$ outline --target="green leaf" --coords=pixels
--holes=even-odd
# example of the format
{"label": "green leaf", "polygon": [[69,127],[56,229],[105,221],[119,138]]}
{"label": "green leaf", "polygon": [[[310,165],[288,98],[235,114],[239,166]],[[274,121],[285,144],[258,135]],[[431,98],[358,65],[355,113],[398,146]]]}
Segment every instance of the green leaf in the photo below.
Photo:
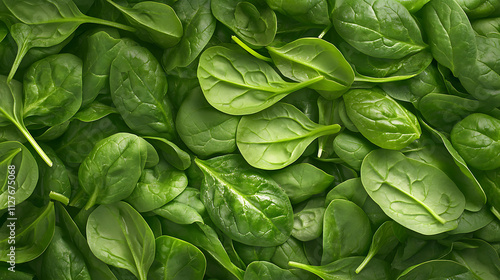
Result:
{"label": "green leaf", "polygon": [[296,276],[291,272],[289,270],[283,269],[279,267],[272,263],[264,261],[256,261],[249,264],[245,272],[244,280],[248,280],[271,279],[285,279],[296,280],[301,279]]}
{"label": "green leaf", "polygon": [[372,258],[378,254],[382,255],[390,253],[398,245],[399,241],[395,233],[393,228],[396,224],[392,221],[387,221],[382,224],[375,232],[373,236],[371,244],[367,255],[363,261],[356,270],[356,273],[359,274],[364,268],[372,259]]}
{"label": "green leaf", "polygon": [[464,266],[456,262],[451,261],[447,260],[434,260],[426,262],[413,266],[409,268],[399,275],[398,280],[407,280],[411,279],[413,280],[436,279],[474,279],[473,274]]}
{"label": "green leaf", "polygon": [[382,209],[388,216],[400,224],[423,235],[431,235],[453,230],[459,225],[457,220],[464,211],[465,203],[465,198],[455,184],[444,172],[433,166],[408,158],[396,151],[380,150],[374,150],[364,160],[361,169],[361,177],[363,185],[370,196]]}
{"label": "green leaf", "polygon": [[87,223],[86,234],[89,246],[95,256],[105,263],[121,268],[126,269],[133,273],[139,280],[147,280],[147,274],[155,258],[155,241],[153,233],[146,222],[140,214],[125,202],[115,202],[117,203],[97,207],[90,215]]}
{"label": "green leaf", "polygon": [[29,198],[35,189],[39,178],[38,166],[36,161],[27,148],[17,141],[9,141],[0,143],[0,209],[5,209],[19,204]]}
{"label": "green leaf", "polygon": [[[226,155],[203,161],[195,158],[195,162],[205,175],[201,188],[201,199],[205,205],[210,216],[215,225],[228,236],[236,241],[249,245],[270,246],[276,246],[287,240],[291,233],[293,225],[293,214],[290,202],[284,191],[271,179],[266,175],[248,165],[240,155]],[[239,227],[233,227],[235,223]]]}
{"label": "green leaf", "polygon": [[190,243],[168,236],[159,236],[155,241],[156,247],[155,259],[151,267],[148,275],[148,279],[186,280],[186,279],[195,280],[202,280],[205,273],[206,263],[205,257],[201,251]]}
{"label": "green leaf", "polygon": [[237,146],[245,159],[249,164],[257,168],[269,170],[279,169],[288,166],[299,158],[310,143],[320,136],[334,134],[340,132],[340,126],[336,124],[326,126],[315,123],[308,119],[303,113],[293,106],[285,103],[279,103],[257,114],[242,117],[238,125],[236,137]]}

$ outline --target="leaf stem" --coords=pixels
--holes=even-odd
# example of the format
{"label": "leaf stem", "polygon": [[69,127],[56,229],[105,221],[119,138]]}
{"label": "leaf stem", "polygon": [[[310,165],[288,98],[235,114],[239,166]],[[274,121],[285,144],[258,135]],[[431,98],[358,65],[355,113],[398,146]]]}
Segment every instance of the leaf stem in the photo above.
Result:
{"label": "leaf stem", "polygon": [[361,272],[362,270],[369,262],[374,256],[375,255],[371,252],[369,252],[369,253],[363,261],[357,268],[355,271],[358,275]]}
{"label": "leaf stem", "polygon": [[86,23],[92,23],[104,25],[113,27],[127,31],[132,32],[136,32],[136,28],[132,27],[122,24],[105,20],[97,18],[84,16],[86,17],[84,17]]}
{"label": "leaf stem", "polygon": [[232,37],[231,35],[232,40],[236,42],[236,43],[250,54],[255,57],[261,60],[268,62],[272,62],[272,59],[268,57],[266,57],[258,53],[243,42],[237,37],[233,35]]}
{"label": "leaf stem", "polygon": [[29,132],[24,125],[21,124],[17,122],[14,122],[15,125],[21,132],[30,143],[44,161],[46,162],[49,167],[50,167],[54,166],[51,160],[46,154]]}
{"label": "leaf stem", "polygon": [[15,59],[12,65],[11,69],[7,78],[7,83],[9,83],[13,78],[18,69],[19,66],[22,60],[28,51],[29,51],[30,47],[27,43],[27,41],[23,41],[25,42],[21,45],[23,46],[18,47],[18,51],[16,55]]}
{"label": "leaf stem", "polygon": [[330,23],[321,33],[318,37],[320,39],[322,39],[329,31],[332,27],[332,23]]}
{"label": "leaf stem", "polygon": [[50,191],[49,196],[49,198],[53,200],[58,201],[67,206],[69,202],[69,198],[62,194],[52,191]]}

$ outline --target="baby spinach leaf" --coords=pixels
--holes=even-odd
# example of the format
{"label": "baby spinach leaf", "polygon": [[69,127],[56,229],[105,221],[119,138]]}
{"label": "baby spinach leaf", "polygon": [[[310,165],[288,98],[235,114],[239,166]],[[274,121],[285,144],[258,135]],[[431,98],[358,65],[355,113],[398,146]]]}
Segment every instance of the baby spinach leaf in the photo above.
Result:
{"label": "baby spinach leaf", "polygon": [[271,106],[290,93],[311,85],[324,79],[324,76],[318,76],[306,81],[299,83],[295,83],[285,82],[272,67],[265,62],[239,50],[234,50],[220,46],[210,48],[203,52],[200,58],[197,75],[202,89],[206,99],[216,109],[228,114],[235,115],[243,115],[252,114],[263,110]]}
{"label": "baby spinach leaf", "polygon": [[468,167],[465,161],[453,146],[452,144],[444,134],[434,129],[424,122],[419,118],[420,123],[429,131],[442,142],[447,150],[453,158],[453,159],[464,175],[465,174],[472,182],[472,188],[463,189],[462,192],[466,194],[469,201],[474,201],[473,206],[466,206],[470,210],[479,210],[481,206],[486,203],[487,197],[484,191],[475,176]]}
{"label": "baby spinach leaf", "polygon": [[[13,0],[3,0],[8,15],[15,23],[10,28],[11,33],[18,46],[18,52],[9,74],[8,80],[12,79],[23,58],[30,49],[36,47],[50,47],[59,44],[72,35],[75,30],[83,23],[94,23],[106,25],[129,31],[136,31],[132,28],[118,23],[83,15],[73,1],[69,0],[53,0],[49,1],[41,0],[25,0],[21,1]],[[33,18],[32,14],[36,11],[37,16]]]}
{"label": "baby spinach leaf", "polygon": [[483,207],[482,209],[476,212],[465,210],[459,219],[457,228],[449,232],[450,234],[454,234],[469,233],[474,232],[483,228],[493,221],[495,217],[487,207]]}
{"label": "baby spinach leaf", "polygon": [[92,279],[106,279],[115,280],[116,278],[105,263],[101,262],[92,252],[89,247],[87,241],[74,221],[65,208],[60,204],[56,202],[56,209],[58,220],[59,221],[58,225],[66,231],[70,240],[83,256],[85,262],[89,270]]}
{"label": "baby spinach leaf", "polygon": [[168,236],[159,236],[155,241],[156,247],[155,259],[149,271],[148,279],[160,279],[183,280],[187,279],[198,280],[202,280],[205,273],[206,263],[205,257],[201,251],[190,243]]}
{"label": "baby spinach leaf", "polygon": [[459,242],[464,242],[471,247],[459,249],[459,248],[453,250],[450,255],[450,259],[455,261],[467,267],[477,279],[495,279],[500,273],[500,260],[494,248],[486,242],[478,239],[466,239]]}
{"label": "baby spinach leaf", "polygon": [[91,122],[96,121],[111,114],[118,114],[118,112],[115,108],[101,103],[97,101],[93,101],[89,106],[75,114],[72,119],[77,120],[79,120],[83,122]]}
{"label": "baby spinach leaf", "polygon": [[23,116],[26,125],[35,124],[42,124],[48,126],[54,126],[68,121],[80,108],[82,101],[82,61],[76,56],[69,54],[58,54],[40,60],[30,66],[26,71],[23,82],[24,97]]}
{"label": "baby spinach leaf", "polygon": [[157,215],[179,224],[191,224],[197,222],[204,223],[204,216],[206,216],[206,209],[204,205],[200,199],[200,192],[198,189],[187,187],[184,191],[173,200],[159,208],[153,210],[153,213]]}
{"label": "baby spinach leaf", "polygon": [[111,65],[110,78],[110,83],[111,95],[113,102],[123,119],[132,130],[143,135],[161,137],[171,140],[175,139],[175,131],[171,105],[166,94],[168,87],[164,71],[161,66],[151,52],[144,47],[134,46],[129,46],[124,48],[113,61]]}
{"label": "baby spinach leaf", "polygon": [[376,231],[373,236],[371,244],[367,255],[361,264],[357,268],[355,272],[359,274],[364,268],[372,259],[372,258],[378,254],[382,255],[390,253],[394,248],[398,245],[399,241],[394,231],[393,227],[397,225],[392,221],[387,221],[382,224]]}
{"label": "baby spinach leaf", "polygon": [[67,233],[63,231],[60,227],[56,226],[52,240],[41,258],[43,269],[41,275],[43,279],[67,279],[82,280],[91,279],[90,273],[90,269],[85,262],[83,256],[71,242]]}
{"label": "baby spinach leaf", "polygon": [[98,142],[94,148],[79,167],[78,176],[80,186],[90,197],[85,207],[87,210],[95,204],[107,204],[116,202],[126,198],[133,192],[144,168],[156,165],[158,162],[158,156],[152,146],[145,140],[135,135],[127,133],[117,133]]}
{"label": "baby spinach leaf", "polygon": [[376,148],[374,145],[358,134],[355,134],[347,131],[343,131],[334,138],[333,145],[333,149],[338,156],[351,167],[358,171],[360,170],[362,162],[368,153]]}
{"label": "baby spinach leaf", "polygon": [[276,247],[269,247],[251,246],[236,242],[233,242],[233,246],[236,252],[247,267],[251,263],[257,261],[263,261],[270,262],[276,250]]}
{"label": "baby spinach leaf", "polygon": [[144,219],[137,211],[128,204],[120,201],[109,205],[101,205],[94,210],[90,215],[87,224],[86,231],[89,247],[97,258],[110,265],[129,270],[140,280],[146,280],[148,272],[155,258],[155,241],[153,233]]}
{"label": "baby spinach leaf", "polygon": [[357,266],[363,261],[363,257],[347,257],[322,266],[313,266],[295,262],[289,262],[290,266],[296,267],[313,273],[325,280],[340,280],[344,279],[361,280],[383,280],[390,279],[390,264],[378,259],[373,259],[358,275],[355,271]]}
{"label": "baby spinach leaf", "polygon": [[311,197],[324,191],[333,184],[334,178],[333,176],[318,168],[308,163],[298,163],[269,173],[272,179],[277,182],[280,187],[284,190],[290,200],[293,204],[301,202]]}
{"label": "baby spinach leaf", "polygon": [[254,2],[256,5],[252,3],[240,0],[235,1],[229,0],[220,0],[218,1],[211,1],[211,10],[214,17],[233,31],[236,35],[249,44],[257,46],[265,46],[270,44],[273,40],[276,34],[277,28],[277,19],[275,13],[266,5],[260,5]]}
{"label": "baby spinach leaf", "polygon": [[163,138],[155,137],[147,137],[146,135],[145,139],[154,145],[160,150],[161,150],[163,154],[166,161],[170,164],[176,168],[180,170],[185,170],[191,166],[191,156],[186,152],[182,150],[174,143]]}
{"label": "baby spinach leaf", "polygon": [[441,64],[450,69],[456,75],[460,74],[462,70],[475,64],[477,49],[474,32],[466,15],[456,1],[450,0],[438,0],[436,1],[430,1],[422,10],[422,17],[427,18],[422,23],[424,31],[427,35],[430,48],[434,58]]}
{"label": "baby spinach leaf", "polygon": [[304,249],[303,243],[291,236],[286,242],[275,248],[274,254],[271,259],[271,262],[284,269],[288,269],[295,275],[302,279],[308,280],[315,279],[310,273],[296,269],[288,265],[290,261],[304,263],[308,263],[307,255]]}
{"label": "baby spinach leaf", "polygon": [[257,168],[272,170],[279,169],[287,166],[292,163],[300,157],[310,143],[320,136],[334,134],[340,132],[340,126],[336,124],[326,126],[315,123],[310,120],[301,112],[293,106],[285,103],[278,103],[272,107],[256,114],[242,117],[238,125],[236,140],[240,152],[248,163]]}
{"label": "baby spinach leaf", "polygon": [[123,7],[110,0],[106,0],[121,12],[132,26],[136,28],[136,34],[140,39],[157,44],[160,48],[168,48],[177,44],[183,35],[183,29],[182,24],[175,12],[171,7],[165,4],[151,1],[146,1],[135,4],[132,8]]}
{"label": "baby spinach leaf", "polygon": [[23,202],[31,196],[37,184],[39,177],[38,166],[35,159],[24,145],[16,141],[9,141],[0,143],[0,209],[7,209]]}
{"label": "baby spinach leaf", "polygon": [[364,137],[374,144],[382,148],[387,149],[399,150],[405,147],[415,140],[419,138],[421,134],[421,129],[417,119],[413,114],[404,107],[388,96],[382,91],[378,89],[353,89],[343,95],[347,114],[351,120]]}
{"label": "baby spinach leaf", "polygon": [[230,153],[236,151],[236,131],[240,118],[239,116],[228,115],[217,110],[210,105],[205,99],[201,90],[193,90],[184,100],[178,111],[176,118],[176,125],[178,134],[187,147],[197,155],[203,157],[207,157],[216,154]]}
{"label": "baby spinach leaf", "polygon": [[39,195],[45,204],[49,202],[50,198],[50,193],[56,193],[61,196],[62,199],[67,199],[71,198],[71,183],[69,177],[69,173],[66,167],[53,150],[48,145],[43,145],[44,150],[48,152],[46,153],[52,158],[53,162],[53,166],[49,167],[41,164],[40,161],[39,168],[39,178],[37,186],[38,192],[34,195]]}
{"label": "baby spinach leaf", "polygon": [[498,168],[493,170],[478,172],[477,177],[486,194],[487,200],[488,198],[488,203],[496,209],[500,209],[500,185],[499,181],[500,177],[500,168]]}
{"label": "baby spinach leaf", "polygon": [[310,86],[310,88],[317,90],[322,96],[328,99],[332,99],[336,98],[349,89],[354,80],[354,72],[339,50],[332,44],[319,38],[301,38],[278,48],[276,47],[267,47],[273,61],[282,74],[287,77],[298,82],[304,82],[323,75],[325,79]]}
{"label": "baby spinach leaf", "polygon": [[239,268],[232,263],[220,240],[219,240],[216,232],[209,226],[201,223],[197,223],[190,225],[180,225],[164,219],[161,221],[166,234],[186,241],[196,246],[211,256],[228,271],[239,280],[243,280],[244,275],[244,271]]}
{"label": "baby spinach leaf", "polygon": [[313,198],[303,203],[298,205],[294,210],[294,223],[292,232],[292,236],[303,242],[313,240],[320,237],[323,231],[323,218],[326,208],[324,205],[324,199],[320,197],[316,197],[318,198]]}
{"label": "baby spinach leaf", "polygon": [[334,199],[327,207],[324,215],[323,228],[323,253],[321,261],[322,264],[327,264],[346,257],[365,254],[369,247],[372,231],[368,218],[361,208],[351,201],[340,199]]}
{"label": "baby spinach leaf", "polygon": [[362,53],[376,57],[397,59],[422,50],[426,48],[426,44],[423,42],[421,32],[417,23],[405,7],[398,2],[389,0],[347,1],[335,1],[335,7],[332,14],[332,20],[336,30],[342,38]]}
{"label": "baby spinach leaf", "polygon": [[500,167],[500,157],[491,157],[492,154],[500,154],[500,120],[485,114],[479,113],[475,113],[468,116],[454,126],[450,136],[453,145],[468,164],[475,168],[482,170],[492,170]]}
{"label": "baby spinach leaf", "polygon": [[172,7],[179,18],[184,29],[182,37],[180,41],[175,47],[165,50],[162,60],[162,64],[167,72],[177,67],[186,67],[192,63],[200,54],[211,38],[215,30],[216,25],[216,21],[211,12],[210,5],[211,1],[207,0],[198,0],[194,1],[190,0],[181,0],[174,3]]}
{"label": "baby spinach leaf", "polygon": [[69,167],[73,168],[78,167],[92,150],[97,142],[116,133],[126,130],[126,126],[121,119],[111,115],[89,123],[76,120],[71,122],[66,132],[58,139],[55,151],[63,162]]}
{"label": "baby spinach leaf", "polygon": [[284,279],[297,280],[303,278],[299,278],[289,271],[281,268],[272,263],[264,261],[256,261],[249,264],[245,272],[244,280],[272,279]]}
{"label": "baby spinach leaf", "polygon": [[53,201],[42,207],[37,207],[27,200],[25,202],[16,206],[15,217],[23,217],[17,221],[5,220],[0,230],[0,261],[6,262],[10,260],[10,256],[11,250],[12,242],[10,237],[12,224],[14,224],[15,230],[15,261],[18,265],[35,259],[43,253],[49,245],[54,234],[55,226],[55,214]]}
{"label": "baby spinach leaf", "polygon": [[490,38],[500,38],[500,17],[495,17],[497,18],[486,18],[475,20],[471,22],[472,27],[477,34],[480,35]]}
{"label": "baby spinach leaf", "polygon": [[479,18],[496,17],[500,16],[500,1],[492,0],[488,1],[482,0],[459,0],[455,2],[457,2],[461,7],[470,19]]}
{"label": "baby spinach leaf", "polygon": [[407,8],[410,13],[415,13],[421,9],[424,5],[430,1],[431,0],[396,0],[400,3],[406,8]]}
{"label": "baby spinach leaf", "polygon": [[444,172],[433,166],[408,158],[396,151],[374,150],[364,160],[361,169],[361,178],[363,185],[370,196],[382,209],[388,216],[400,224],[421,234],[428,235],[437,234],[455,229],[458,224],[457,220],[464,211],[465,203],[465,198],[455,184]]}
{"label": "baby spinach leaf", "polygon": [[139,212],[144,212],[151,211],[168,203],[181,193],[187,187],[188,181],[186,176],[183,172],[176,169],[164,161],[162,160],[152,169],[144,169],[138,182],[131,195],[125,199],[129,203]]}
{"label": "baby spinach leaf", "polygon": [[[271,246],[276,246],[287,240],[291,233],[293,225],[293,214],[290,202],[284,191],[270,178],[247,164],[240,155],[226,155],[204,161],[196,158],[195,162],[205,175],[201,188],[201,198],[214,224],[227,235],[234,240],[248,245]],[[234,228],[234,224],[239,225]]]}
{"label": "baby spinach leaf", "polygon": [[326,0],[292,1],[288,0],[286,1],[270,0],[266,0],[266,2],[270,8],[286,16],[288,16],[302,23],[311,24],[326,25],[330,24],[330,20],[328,12],[328,4]]}
{"label": "baby spinach leaf", "polygon": [[468,268],[456,262],[451,261],[447,260],[434,260],[426,262],[411,267],[406,270],[398,276],[397,280],[405,280],[409,279],[416,280],[433,279],[446,278],[451,279],[455,278],[458,279],[474,279],[474,276]]}
{"label": "baby spinach leaf", "polygon": [[50,159],[41,148],[32,136],[26,127],[23,120],[22,91],[22,84],[14,80],[7,82],[7,77],[0,75],[0,98],[2,101],[0,104],[0,126],[5,126],[9,124],[14,124],[16,127],[30,143],[34,147],[37,152],[47,164],[47,165],[52,166],[52,162]]}

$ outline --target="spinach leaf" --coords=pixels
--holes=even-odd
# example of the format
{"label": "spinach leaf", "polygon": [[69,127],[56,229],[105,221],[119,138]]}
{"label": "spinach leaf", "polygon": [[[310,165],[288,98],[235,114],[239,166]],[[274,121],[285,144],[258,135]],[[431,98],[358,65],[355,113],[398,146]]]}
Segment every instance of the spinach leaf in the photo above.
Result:
{"label": "spinach leaf", "polygon": [[476,212],[465,210],[459,219],[457,228],[449,232],[450,234],[454,234],[469,233],[474,232],[483,228],[493,221],[495,217],[487,207],[483,207],[482,209]]}
{"label": "spinach leaf", "polygon": [[75,222],[69,214],[67,210],[60,204],[56,203],[56,209],[58,220],[58,225],[67,232],[68,236],[72,243],[79,251],[83,256],[85,263],[90,270],[89,271],[92,278],[101,279],[116,279],[106,264],[102,262],[94,255],[90,249],[86,239],[82,234]]}
{"label": "spinach leaf", "polygon": [[208,157],[216,154],[231,153],[236,150],[236,131],[240,118],[239,116],[232,116],[221,112],[212,107],[205,99],[201,90],[194,90],[187,95],[179,109],[176,118],[176,125],[178,134],[187,147],[197,155],[201,157]]}
{"label": "spinach leaf", "polygon": [[364,268],[372,259],[372,258],[378,254],[383,255],[390,253],[398,245],[399,241],[393,229],[396,225],[394,221],[387,221],[382,224],[375,232],[373,236],[371,244],[369,249],[368,254],[361,264],[356,268],[356,273],[360,273]]}
{"label": "spinach leaf", "polygon": [[[12,79],[23,58],[30,49],[36,47],[50,47],[59,44],[72,35],[75,30],[83,23],[94,23],[106,25],[130,31],[134,31],[135,29],[121,24],[105,20],[84,15],[78,8],[72,0],[52,0],[48,1],[40,0],[25,0],[21,1],[13,0],[2,0],[5,6],[5,10],[8,16],[14,24],[10,28],[11,34],[15,40],[18,46],[18,52],[9,74],[8,81]],[[36,11],[37,17],[31,16]]]}
{"label": "spinach leaf", "polygon": [[310,273],[296,269],[289,265],[289,262],[294,261],[292,262],[308,263],[307,255],[304,249],[303,243],[291,236],[287,241],[276,248],[274,254],[271,259],[271,262],[284,269],[289,269],[293,274],[297,276],[301,279],[309,280],[315,279]]}
{"label": "spinach leaf", "polygon": [[400,280],[412,279],[417,280],[447,278],[453,278],[474,279],[473,275],[468,268],[456,262],[451,261],[447,260],[434,260],[426,262],[413,266],[409,268],[399,275],[397,279]]}
{"label": "spinach leaf", "polygon": [[235,115],[243,115],[252,114],[263,110],[271,106],[290,93],[318,82],[325,78],[322,76],[317,76],[309,80],[299,83],[295,83],[285,82],[272,67],[265,62],[239,50],[235,50],[220,46],[215,46],[204,51],[200,57],[197,76],[206,99],[214,108],[228,114]]}
{"label": "spinach leaf", "polygon": [[206,264],[206,260],[202,252],[197,248],[191,244],[181,240],[168,236],[163,235],[155,239],[156,248],[155,259],[151,267],[148,275],[148,279],[161,279],[182,280],[186,279],[199,280],[203,279],[205,272]]}
{"label": "spinach leaf", "polygon": [[174,168],[163,160],[162,160],[152,169],[144,169],[138,182],[130,196],[124,199],[130,204],[139,212],[144,212],[151,211],[168,203],[181,193],[187,187],[188,181],[185,173]]}
{"label": "spinach leaf", "polygon": [[275,253],[277,247],[269,247],[251,246],[236,242],[233,242],[233,246],[236,252],[240,258],[244,263],[247,267],[251,263],[257,261],[262,261],[271,262],[271,259]]}
{"label": "spinach leaf", "polygon": [[463,69],[475,64],[477,49],[474,32],[466,15],[456,1],[450,0],[438,0],[436,1],[430,1],[422,10],[422,16],[427,19],[422,22],[424,30],[427,35],[430,48],[434,58],[441,64],[449,69],[456,75],[460,73]]}
{"label": "spinach leaf", "polygon": [[275,36],[277,28],[277,19],[275,13],[266,5],[259,5],[258,1],[255,6],[253,3],[240,0],[235,1],[229,0],[221,0],[217,1],[211,1],[211,10],[214,17],[233,31],[236,35],[249,44],[257,46],[265,46],[271,43]]}
{"label": "spinach leaf", "polygon": [[496,209],[500,209],[500,186],[499,182],[500,174],[500,168],[494,170],[479,172],[477,176],[480,183],[483,188],[489,203],[491,205]]}
{"label": "spinach leaf", "polygon": [[283,75],[297,82],[304,82],[323,75],[325,79],[310,86],[310,88],[317,90],[322,96],[328,99],[335,99],[348,90],[354,80],[354,72],[339,50],[332,44],[319,38],[301,38],[278,48],[276,47],[267,47],[274,63]]}
{"label": "spinach leaf", "polygon": [[347,115],[364,137],[374,144],[382,148],[386,149],[401,150],[412,142],[420,137],[421,133],[421,129],[417,119],[411,112],[391,98],[379,89],[353,89],[346,93],[343,97],[345,104]]}
{"label": "spinach leaf", "polygon": [[78,120],[84,122],[91,122],[96,121],[107,116],[111,114],[118,114],[118,112],[115,108],[101,103],[97,101],[93,101],[89,106],[84,109],[80,110],[77,114],[74,115],[72,119],[74,120]]}
{"label": "spinach leaf", "polygon": [[37,162],[26,147],[17,141],[8,141],[6,142],[0,142],[0,209],[6,209],[12,207],[14,207],[27,199],[31,196],[37,184],[39,177]]}
{"label": "spinach leaf", "polygon": [[145,48],[137,46],[128,46],[123,49],[113,61],[111,65],[110,78],[110,83],[111,95],[113,102],[123,119],[132,130],[143,135],[161,137],[171,140],[176,139],[171,105],[166,94],[168,86],[165,74],[160,65],[152,53]]}
{"label": "spinach leaf", "polygon": [[452,144],[444,134],[434,129],[420,119],[419,118],[420,123],[429,131],[443,143],[445,147],[453,158],[456,164],[460,169],[473,183],[471,188],[465,188],[461,191],[466,194],[469,201],[475,203],[467,203],[470,205],[466,207],[470,210],[479,210],[481,206],[485,204],[487,199],[485,192],[478,181],[475,176],[468,167],[465,161],[453,146]]}
{"label": "spinach leaf", "polygon": [[109,205],[101,205],[94,210],[89,216],[86,229],[86,234],[89,246],[95,256],[107,264],[128,270],[134,274],[138,279],[143,280],[147,279],[147,274],[155,258],[155,241],[153,233],[144,219],[137,211],[128,204],[120,201]]}
{"label": "spinach leaf", "polygon": [[18,264],[28,262],[37,258],[44,252],[51,242],[55,228],[55,214],[53,202],[41,207],[37,207],[27,200],[25,202],[16,206],[15,217],[10,218],[22,217],[23,218],[13,222],[12,220],[5,220],[0,229],[0,261],[6,262],[10,261],[11,248],[12,244],[11,237],[11,227],[15,226],[15,262]]}
{"label": "spinach leaf", "polygon": [[284,15],[292,18],[300,22],[307,24],[311,24],[326,25],[330,24],[330,20],[328,12],[328,4],[326,0],[320,0],[298,1],[300,2],[287,0],[287,1],[270,0],[266,0],[266,2],[270,8]]}
{"label": "spinach leaf", "polygon": [[361,208],[351,201],[340,199],[334,199],[327,207],[324,215],[323,228],[323,253],[321,261],[323,265],[336,261],[340,259],[352,256],[365,254],[369,247],[372,231],[368,218]]}
{"label": "spinach leaf", "polygon": [[220,240],[219,240],[216,232],[209,226],[201,223],[197,223],[190,225],[180,225],[164,219],[162,221],[163,228],[166,234],[186,241],[196,246],[211,256],[228,271],[239,280],[243,280],[244,275],[244,271],[239,268],[232,263]]}
{"label": "spinach leaf", "polygon": [[357,134],[352,133],[347,131],[343,131],[334,138],[333,145],[333,149],[338,156],[351,167],[358,171],[360,170],[362,162],[368,153],[376,148],[375,146],[364,138]]}
{"label": "spinach leaf", "polygon": [[318,198],[313,198],[303,203],[298,205],[294,210],[294,223],[292,232],[292,236],[299,240],[304,242],[313,240],[320,237],[323,231],[323,218],[326,208],[324,205],[324,199],[320,197],[316,197]]}
{"label": "spinach leaf", "polygon": [[[205,175],[201,188],[201,198],[212,220],[217,227],[232,239],[248,245],[275,246],[285,242],[291,234],[293,223],[293,214],[290,202],[284,191],[269,177],[248,165],[240,155],[226,155],[206,160],[195,159],[195,162]],[[238,226],[234,227],[235,222]]]}
{"label": "spinach leaf", "polygon": [[278,103],[272,107],[256,114],[242,117],[238,125],[236,137],[236,142],[240,152],[248,163],[257,168],[272,170],[279,169],[287,166],[292,163],[300,157],[310,143],[320,136],[334,134],[340,132],[340,126],[336,124],[326,126],[317,124],[308,119],[303,113],[293,106],[285,103]]}
{"label": "spinach leaf", "polygon": [[297,164],[291,165],[282,169],[270,172],[269,174],[273,180],[277,182],[279,186],[283,189],[292,203],[295,204],[304,201],[314,195],[322,193],[324,191],[333,184],[334,177],[331,175],[309,163],[299,163]]}
{"label": "spinach leaf", "polygon": [[79,167],[78,176],[80,186],[90,197],[85,206],[87,210],[95,204],[107,204],[119,201],[131,195],[135,188],[144,168],[153,166],[157,164],[159,159],[153,147],[145,140],[135,135],[127,133],[117,133],[98,142],[94,148]]}
{"label": "spinach leaf", "polygon": [[192,63],[200,54],[211,38],[215,30],[216,25],[216,21],[211,12],[210,6],[211,0],[196,0],[195,2],[191,0],[180,0],[175,2],[172,7],[182,23],[183,29],[183,35],[180,41],[175,47],[165,50],[162,59],[162,64],[167,71],[169,71],[177,67],[186,67]]}
{"label": "spinach leaf", "polygon": [[67,233],[63,231],[60,227],[56,226],[55,228],[54,235],[50,244],[42,256],[42,261],[43,269],[41,275],[43,279],[69,279],[80,280],[91,279],[90,272],[89,273],[90,268],[85,263],[83,256],[70,241]]}
{"label": "spinach leaf", "polygon": [[154,43],[163,48],[168,48],[174,46],[180,41],[183,34],[183,29],[182,24],[172,7],[164,4],[151,1],[146,1],[135,4],[132,8],[123,7],[110,0],[106,0],[121,12],[132,26],[136,28],[136,35],[141,39],[145,41]]}
{"label": "spinach leaf", "polygon": [[426,44],[423,42],[421,32],[417,23],[405,7],[398,2],[389,0],[345,1],[335,1],[335,7],[332,14],[332,20],[336,30],[342,38],[359,51],[368,55],[381,58],[390,58],[397,59],[422,50],[426,48]]}
{"label": "spinach leaf", "polygon": [[470,247],[454,249],[449,256],[451,260],[453,260],[467,267],[477,279],[495,279],[500,273],[500,260],[494,248],[484,241],[477,239],[467,239],[459,241],[471,246]]}
{"label": "spinach leaf", "polygon": [[452,230],[458,226],[457,220],[464,211],[465,203],[465,198],[455,184],[444,172],[433,166],[408,158],[396,151],[374,150],[364,160],[361,169],[361,178],[363,185],[370,196],[382,209],[389,217],[404,226],[421,234],[428,235],[436,234]]}
{"label": "spinach leaf", "polygon": [[157,209],[153,210],[153,213],[157,215],[179,224],[191,224],[197,222],[204,223],[204,218],[207,214],[206,209],[200,198],[200,191],[197,189],[188,187],[174,199],[168,203]]}
{"label": "spinach leaf", "polygon": [[459,0],[455,2],[457,2],[461,7],[470,19],[478,18],[495,17],[500,16],[500,2],[493,0],[488,1],[482,0]]}
{"label": "spinach leaf", "polygon": [[53,166],[49,167],[44,165],[39,162],[39,178],[37,186],[37,192],[35,196],[39,195],[46,205],[51,198],[51,194],[57,194],[64,202],[66,205],[69,201],[69,198],[71,198],[71,192],[72,192],[70,179],[68,170],[64,164],[50,147],[46,145],[43,145],[44,150],[48,152],[46,153],[52,158],[53,162]]}
{"label": "spinach leaf", "polygon": [[468,164],[475,168],[482,170],[492,170],[500,167],[500,158],[496,157],[490,157],[490,155],[500,153],[500,120],[485,114],[475,113],[468,116],[454,126],[450,136],[453,145]]}
{"label": "spinach leaf", "polygon": [[500,38],[500,17],[495,17],[497,18],[487,18],[475,20],[471,22],[472,27],[477,34],[480,35],[490,38],[491,37],[496,38]]}
{"label": "spinach leaf", "polygon": [[186,152],[182,150],[174,143],[163,138],[155,137],[150,137],[146,136],[144,138],[154,145],[160,150],[161,150],[164,157],[167,162],[176,168],[180,170],[185,170],[191,166],[191,156]]}
{"label": "spinach leaf", "polygon": [[121,119],[111,115],[92,122],[84,122],[77,120],[71,122],[67,130],[56,142],[57,147],[55,150],[60,158],[68,167],[77,168],[92,150],[97,142],[116,133],[126,130],[126,125]]}
{"label": "spinach leaf", "polygon": [[271,279],[285,279],[296,280],[301,279],[296,276],[291,272],[287,270],[281,268],[272,263],[264,261],[256,261],[249,264],[245,272],[244,279],[245,280]]}
{"label": "spinach leaf", "polygon": [[54,126],[68,121],[80,108],[82,101],[82,61],[74,55],[68,54],[58,54],[40,60],[30,66],[26,71],[23,82],[24,98],[23,112],[24,122],[26,125],[37,124],[42,124],[48,126]]}
{"label": "spinach leaf", "polygon": [[355,271],[357,266],[363,261],[363,257],[350,257],[346,258],[343,258],[334,262],[321,266],[313,266],[295,262],[289,262],[290,266],[296,267],[313,273],[325,280],[338,280],[343,279],[362,280],[383,280],[390,279],[389,264],[379,259],[373,259],[358,275]]}
{"label": "spinach leaf", "polygon": [[52,162],[32,136],[26,127],[23,120],[22,91],[22,84],[14,80],[7,81],[7,77],[0,75],[0,99],[3,101],[0,104],[0,126],[5,126],[9,124],[14,124],[16,127],[30,143],[34,147],[36,151],[49,166],[52,166]]}

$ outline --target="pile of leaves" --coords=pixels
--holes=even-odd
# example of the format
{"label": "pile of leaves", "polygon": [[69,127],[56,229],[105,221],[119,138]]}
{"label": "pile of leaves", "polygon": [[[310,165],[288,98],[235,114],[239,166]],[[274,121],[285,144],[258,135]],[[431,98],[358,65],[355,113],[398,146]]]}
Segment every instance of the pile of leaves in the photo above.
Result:
{"label": "pile of leaves", "polygon": [[217,279],[288,279],[500,279],[500,30],[500,0],[313,0],[307,1],[179,0],[145,1],[131,0],[0,0],[0,279],[161,279],[176,280]]}

